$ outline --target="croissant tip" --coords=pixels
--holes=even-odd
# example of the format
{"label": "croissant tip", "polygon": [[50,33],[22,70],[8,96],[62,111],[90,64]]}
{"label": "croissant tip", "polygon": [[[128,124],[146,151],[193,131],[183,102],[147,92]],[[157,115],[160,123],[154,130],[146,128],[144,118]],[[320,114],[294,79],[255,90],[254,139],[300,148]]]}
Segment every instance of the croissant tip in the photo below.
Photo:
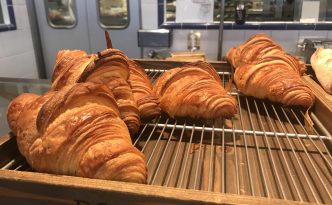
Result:
{"label": "croissant tip", "polygon": [[109,32],[106,30],[104,31],[106,43],[107,47],[107,49],[109,49],[113,48],[110,36]]}

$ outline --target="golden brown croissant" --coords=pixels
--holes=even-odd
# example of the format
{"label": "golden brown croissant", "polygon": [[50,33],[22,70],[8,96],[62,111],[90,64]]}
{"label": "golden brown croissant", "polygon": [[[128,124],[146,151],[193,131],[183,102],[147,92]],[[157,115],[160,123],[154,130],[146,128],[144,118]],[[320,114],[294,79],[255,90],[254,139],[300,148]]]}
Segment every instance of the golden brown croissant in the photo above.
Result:
{"label": "golden brown croissant", "polygon": [[34,101],[38,98],[38,95],[31,93],[24,93],[15,98],[15,100],[11,101],[8,107],[7,115],[8,123],[9,127],[16,136],[18,128],[17,125],[17,121],[21,112],[26,104],[28,104]]}
{"label": "golden brown croissant", "polygon": [[[142,183],[146,183],[147,171],[144,160],[144,155],[132,145],[130,136],[125,124],[120,118],[116,102],[110,89],[105,85],[90,83],[81,83],[65,87],[59,91],[50,92],[40,97],[27,94],[20,96],[13,100],[8,109],[8,122],[16,121],[17,129],[17,142],[21,152],[26,158],[31,167],[38,171],[52,173],[113,180]],[[23,101],[21,100],[28,96],[30,99]],[[21,109],[13,109],[13,106]],[[12,112],[17,112],[20,114],[10,113]],[[31,101],[32,97],[36,100]],[[21,104],[25,101],[25,105]]]}
{"label": "golden brown croissant", "polygon": [[132,89],[133,95],[134,98],[137,104],[140,114],[141,118],[151,118],[160,115],[161,110],[159,106],[159,101],[157,97],[155,95],[152,90],[152,85],[147,75],[144,70],[139,64],[132,60],[129,60],[130,75],[128,81]]}
{"label": "golden brown croissant", "polygon": [[245,64],[235,69],[234,80],[240,91],[247,95],[256,97],[262,99],[266,98],[271,101],[281,103],[286,106],[299,105],[308,108],[314,103],[314,95],[310,89],[302,80],[300,74],[296,71],[285,61],[277,56],[273,57],[269,57],[256,61],[252,64]]}
{"label": "golden brown croissant", "polygon": [[[52,90],[59,90],[67,85],[73,85],[80,82],[90,82],[106,84],[112,89],[115,98],[119,106],[121,117],[125,122],[131,134],[134,134],[138,132],[140,124],[139,112],[130,87],[127,81],[129,76],[129,68],[128,59],[120,50],[114,49],[107,49],[95,55],[87,55],[74,59],[72,63],[68,63],[63,66],[69,66],[69,68],[60,69],[64,72],[59,72],[52,85]],[[65,56],[66,54],[61,55]]]}
{"label": "golden brown croissant", "polygon": [[139,111],[135,102],[131,88],[128,82],[129,74],[129,65],[127,56],[124,55],[124,53],[117,49],[107,49],[97,54],[99,55],[89,64],[80,77],[79,82],[90,82],[106,84],[111,88],[117,101],[119,108],[121,117],[126,124],[131,134],[135,134],[138,132],[140,125],[140,120]]}
{"label": "golden brown croissant", "polygon": [[84,56],[73,59],[65,64],[61,64],[63,65],[56,68],[60,68],[58,70],[54,70],[52,78],[56,73],[58,77],[55,77],[53,82],[52,83],[52,90],[59,90],[68,85],[74,85],[78,80],[88,65],[95,59],[95,55],[84,55]]}
{"label": "golden brown croissant", "polygon": [[51,79],[52,83],[54,82],[57,77],[58,79],[59,74],[64,72],[71,67],[71,66],[75,61],[77,59],[87,55],[86,52],[85,52],[81,50],[60,50],[57,54],[56,61]]}
{"label": "golden brown croissant", "polygon": [[292,56],[284,51],[281,46],[275,43],[272,38],[265,34],[256,34],[250,38],[243,44],[236,48],[231,48],[228,52],[226,57],[229,62],[236,68],[244,64],[250,64],[255,61],[269,57],[279,56],[281,55],[288,59],[288,61],[292,61],[291,63],[298,69],[299,69],[301,74],[303,74],[305,70],[305,64],[300,60]]}
{"label": "golden brown croissant", "polygon": [[161,108],[172,117],[186,117],[210,119],[221,117],[232,117],[236,112],[237,102],[231,95],[227,94],[223,87],[222,87],[220,78],[212,66],[208,62],[199,61],[199,62],[188,64],[182,67],[174,68],[163,73],[158,79],[154,87],[154,91],[159,98]]}
{"label": "golden brown croissant", "polygon": [[247,95],[256,97],[262,99],[266,98],[274,102],[277,102],[287,106],[298,105],[308,108],[314,103],[314,95],[308,86],[302,81],[301,76],[305,70],[305,66],[303,62],[287,53],[268,36],[264,34],[257,34],[252,37],[246,42],[237,48],[231,48],[227,54],[227,59],[235,68],[234,80],[240,91]]}

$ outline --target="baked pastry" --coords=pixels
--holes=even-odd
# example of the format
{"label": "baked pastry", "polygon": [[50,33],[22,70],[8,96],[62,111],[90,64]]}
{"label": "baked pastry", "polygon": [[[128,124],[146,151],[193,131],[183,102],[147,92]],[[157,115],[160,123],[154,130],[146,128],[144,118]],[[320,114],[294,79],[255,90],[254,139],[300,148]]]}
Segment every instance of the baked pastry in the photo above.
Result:
{"label": "baked pastry", "polygon": [[311,64],[317,78],[319,82],[327,93],[332,94],[332,49],[328,49],[318,48],[315,52],[311,57]]}
{"label": "baked pastry", "polygon": [[[80,82],[91,82],[104,84],[108,85],[111,89],[118,104],[122,119],[124,120],[131,134],[135,134],[139,131],[140,121],[139,112],[135,101],[134,100],[131,88],[127,81],[129,77],[129,68],[128,59],[120,50],[114,49],[107,49],[95,55],[84,55],[78,58],[74,59],[72,63],[67,63],[63,66],[68,66],[68,68],[59,68],[60,72],[56,72],[57,76],[52,84],[52,90],[59,90],[68,85],[73,85]],[[66,59],[66,53],[60,56]],[[69,56],[71,53],[67,53]]]}
{"label": "baked pastry", "polygon": [[[59,66],[55,67],[55,69],[52,76],[53,82],[52,80],[51,90],[55,90],[55,91],[59,90],[68,85],[73,85],[78,82],[78,80],[88,65],[94,60],[96,56],[94,55],[86,55],[72,59],[64,64],[60,64]],[[72,53],[68,52],[67,53],[62,55],[63,57],[61,58],[67,58],[66,55],[70,55]],[[53,77],[56,75],[58,77]],[[59,51],[59,53],[61,52],[63,51]]]}
{"label": "baked pastry", "polygon": [[[8,121],[16,123],[17,142],[20,151],[32,168],[41,172],[79,176],[129,182],[146,183],[147,171],[144,159],[144,155],[132,145],[130,136],[125,124],[120,118],[117,104],[110,89],[106,85],[90,83],[80,83],[72,86],[65,87],[59,91],[49,92],[39,97],[34,95],[25,94],[14,99],[8,109]],[[14,106],[19,109],[13,109]]]}
{"label": "baked pastry", "polygon": [[12,130],[13,134],[17,135],[17,132],[18,128],[17,123],[19,116],[25,105],[31,103],[31,102],[36,100],[39,96],[35,94],[31,93],[25,93],[16,97],[15,100],[11,101],[8,107],[7,116],[7,121],[10,129]]}
{"label": "baked pastry", "polygon": [[126,124],[131,134],[135,134],[138,132],[140,125],[140,120],[139,111],[135,102],[131,88],[128,82],[129,74],[129,59],[120,50],[116,49],[107,49],[99,53],[95,58],[86,68],[80,77],[77,82],[87,82],[100,83],[108,85],[112,90],[119,107],[121,117]]}
{"label": "baked pastry", "polygon": [[154,86],[154,92],[160,100],[161,109],[167,113],[172,117],[186,117],[210,119],[221,117],[229,118],[233,116],[236,112],[237,103],[235,99],[225,91],[221,84],[220,78],[212,66],[206,62],[200,61],[195,63],[191,63],[183,66],[171,69],[165,72],[159,77]]}
{"label": "baked pastry", "polygon": [[128,81],[132,89],[134,99],[136,102],[140,113],[140,117],[143,118],[152,118],[158,115],[160,115],[161,110],[159,106],[159,101],[157,97],[155,95],[152,90],[152,85],[147,75],[144,70],[139,64],[132,60],[129,60],[129,63],[130,73]]}
{"label": "baked pastry", "polygon": [[267,57],[263,59],[255,61],[251,64],[245,64],[236,68],[234,76],[234,80],[239,90],[246,95],[255,97],[261,99],[268,99],[273,102],[277,102],[287,106],[293,106],[297,105],[308,109],[314,102],[314,94],[310,89],[303,81],[298,71],[293,70],[294,68],[287,63],[281,56],[275,56],[273,57]]}
{"label": "baked pastry", "polygon": [[240,91],[246,95],[253,96],[262,99],[268,99],[271,101],[280,103],[286,106],[296,106],[298,105],[307,108],[314,104],[314,95],[308,86],[302,81],[301,76],[305,70],[305,65],[303,62],[287,53],[267,35],[263,34],[257,34],[252,37],[246,42],[238,47],[230,49],[227,55],[227,59],[234,68],[235,66],[234,80]]}
{"label": "baked pastry", "polygon": [[57,77],[58,79],[59,74],[63,73],[68,69],[69,69],[74,62],[78,59],[87,55],[85,51],[79,50],[60,50],[57,54],[56,58],[56,62],[54,68],[51,80],[52,82],[52,84]]}
{"label": "baked pastry", "polygon": [[305,71],[305,64],[301,60],[294,57],[289,54],[283,50],[281,46],[275,43],[272,38],[265,34],[256,34],[250,38],[243,44],[236,48],[232,48],[228,51],[226,56],[228,61],[232,66],[236,68],[244,64],[250,64],[258,60],[266,58],[266,57],[283,56],[289,60],[293,65],[299,69],[302,75]]}

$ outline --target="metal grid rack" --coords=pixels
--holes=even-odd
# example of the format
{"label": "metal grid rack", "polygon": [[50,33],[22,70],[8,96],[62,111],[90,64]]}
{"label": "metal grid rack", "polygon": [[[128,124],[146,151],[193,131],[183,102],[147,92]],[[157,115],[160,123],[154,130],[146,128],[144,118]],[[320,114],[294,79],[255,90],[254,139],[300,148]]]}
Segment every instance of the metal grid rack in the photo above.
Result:
{"label": "metal grid rack", "polygon": [[[331,148],[331,136],[326,136],[306,122],[304,111],[294,108],[284,108],[278,105],[248,97],[240,94],[235,87],[232,87],[230,93],[238,99],[238,115],[228,120],[223,119],[209,120],[171,119],[163,115],[151,122],[145,123],[139,135],[133,142],[146,156],[149,172],[148,183],[154,185],[168,186],[181,188],[267,197],[318,203],[332,203],[332,159],[329,148]],[[148,73],[153,82],[164,70],[149,69]],[[230,72],[219,72],[225,86],[229,80]]]}
{"label": "metal grid rack", "polygon": [[[331,154],[332,142],[331,135],[322,126],[314,127],[305,122],[304,111],[294,108],[284,108],[276,104],[244,96],[233,86],[229,92],[238,99],[238,114],[231,119],[201,120],[183,119],[172,119],[164,114],[152,121],[143,123],[140,133],[132,142],[145,154],[149,172],[148,179],[148,184],[198,190],[285,199],[297,201],[320,203],[332,203],[332,158]],[[32,171],[22,156],[18,155],[1,169]],[[153,81],[165,70],[147,69],[149,76]],[[230,76],[230,72],[219,72],[224,84],[228,83]],[[319,124],[318,120],[312,115],[313,119]]]}

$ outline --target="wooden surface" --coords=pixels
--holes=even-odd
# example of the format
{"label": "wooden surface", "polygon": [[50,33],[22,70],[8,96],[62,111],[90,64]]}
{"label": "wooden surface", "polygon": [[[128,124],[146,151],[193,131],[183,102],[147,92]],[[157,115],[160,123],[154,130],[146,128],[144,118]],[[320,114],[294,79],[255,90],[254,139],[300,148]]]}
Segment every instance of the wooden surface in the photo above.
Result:
{"label": "wooden surface", "polygon": [[304,205],[310,203],[304,203],[289,201],[254,197],[215,193],[209,192],[169,188],[156,186],[101,180],[67,176],[60,176],[47,174],[6,170],[0,170],[0,196],[14,196],[19,198],[47,200],[55,202],[57,201],[61,204],[72,204],[78,201],[85,202],[84,204],[138,204],[190,204],[245,204],[268,205],[280,205],[284,204],[295,205],[300,204]]}
{"label": "wooden surface", "polygon": [[332,95],[328,94],[318,83],[309,76],[303,76],[304,81],[306,82],[315,94],[316,98],[315,104],[313,108],[312,108],[314,113],[330,133],[331,135],[332,129],[332,125],[331,121],[332,117]]}

